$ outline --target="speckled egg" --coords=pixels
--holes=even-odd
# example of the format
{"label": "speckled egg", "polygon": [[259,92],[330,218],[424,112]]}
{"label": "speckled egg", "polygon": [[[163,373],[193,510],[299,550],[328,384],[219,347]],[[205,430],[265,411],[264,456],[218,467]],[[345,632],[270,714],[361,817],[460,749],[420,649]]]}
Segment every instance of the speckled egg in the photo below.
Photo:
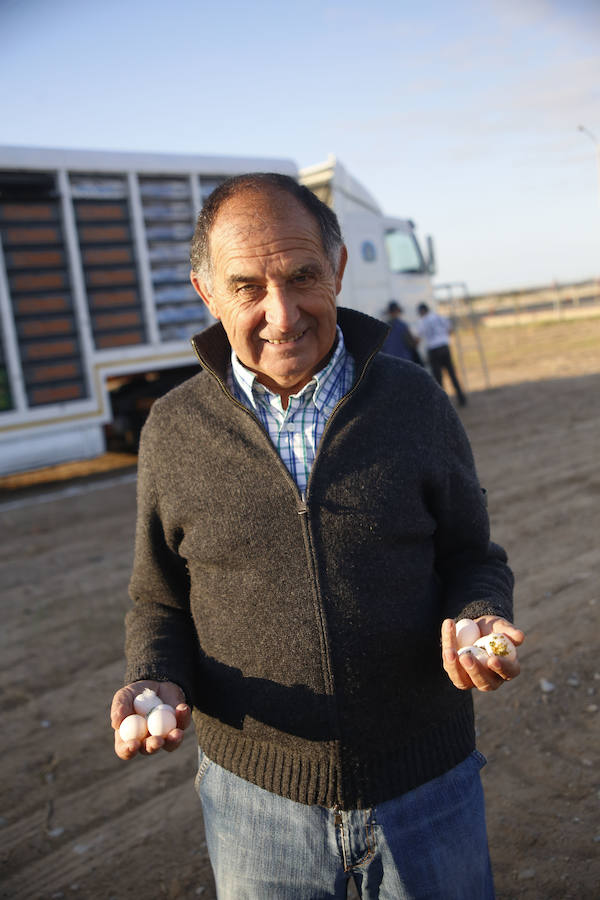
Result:
{"label": "speckled egg", "polygon": [[485,662],[489,658],[489,654],[487,652],[485,648],[475,645],[469,645],[458,649],[458,655],[459,657],[468,652],[481,662]]}
{"label": "speckled egg", "polygon": [[504,633],[492,633],[482,637],[475,641],[475,645],[484,649],[490,656],[494,655],[509,660],[515,659],[517,654],[515,646],[509,638]]}

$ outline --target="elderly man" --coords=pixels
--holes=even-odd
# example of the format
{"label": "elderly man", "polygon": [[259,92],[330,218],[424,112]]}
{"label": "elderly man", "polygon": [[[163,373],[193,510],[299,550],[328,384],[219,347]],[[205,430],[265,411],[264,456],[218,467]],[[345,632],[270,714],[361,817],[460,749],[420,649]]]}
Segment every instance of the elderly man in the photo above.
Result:
{"label": "elderly man", "polygon": [[238,176],[215,190],[200,214],[192,246],[192,283],[218,322],[193,340],[202,371],[153,405],[140,447],[136,548],[127,621],[127,686],[116,693],[111,711],[114,729],[132,710],[133,696],[149,685],[177,709],[178,726],[166,736],[123,742],[116,730],[115,749],[121,759],[178,748],[193,709],[200,759],[196,782],[219,899],[233,900],[314,900],[344,897],[351,877],[364,898],[488,898],[493,897],[479,769],[484,761],[475,746],[471,688],[492,691],[519,673],[518,660],[458,656],[454,621],[465,616],[476,620],[482,634],[502,630],[520,645],[524,635],[511,624],[512,577],[503,549],[489,541],[488,517],[466,436],[445,394],[422,368],[378,352],[386,336],[386,325],[359,313],[336,308],[347,256],[335,215],[307,190],[283,175]]}

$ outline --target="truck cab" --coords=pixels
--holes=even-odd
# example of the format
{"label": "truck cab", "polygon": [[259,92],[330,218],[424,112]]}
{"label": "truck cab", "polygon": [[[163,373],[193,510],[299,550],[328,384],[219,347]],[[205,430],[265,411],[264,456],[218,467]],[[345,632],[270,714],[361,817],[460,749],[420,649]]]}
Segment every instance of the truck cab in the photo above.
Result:
{"label": "truck cab", "polygon": [[382,317],[389,301],[394,298],[403,306],[407,321],[414,323],[417,319],[416,308],[420,302],[433,303],[432,276],[435,270],[435,262],[432,239],[427,237],[427,256],[423,253],[417,237],[415,225],[412,220],[386,217],[374,198],[332,155],[326,162],[300,170],[299,181],[308,187],[336,213],[348,251],[348,260],[341,294],[338,299],[340,305],[357,309],[378,318]]}

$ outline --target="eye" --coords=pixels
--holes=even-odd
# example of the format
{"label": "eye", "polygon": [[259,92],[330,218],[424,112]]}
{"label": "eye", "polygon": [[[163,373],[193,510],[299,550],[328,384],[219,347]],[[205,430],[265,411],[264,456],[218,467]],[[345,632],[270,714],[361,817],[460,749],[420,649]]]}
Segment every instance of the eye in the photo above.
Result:
{"label": "eye", "polygon": [[293,284],[301,287],[307,285],[312,284],[315,280],[315,274],[310,272],[301,272],[293,276],[291,280]]}
{"label": "eye", "polygon": [[259,285],[249,283],[238,286],[236,290],[236,295],[246,298],[251,297],[258,296],[262,289]]}

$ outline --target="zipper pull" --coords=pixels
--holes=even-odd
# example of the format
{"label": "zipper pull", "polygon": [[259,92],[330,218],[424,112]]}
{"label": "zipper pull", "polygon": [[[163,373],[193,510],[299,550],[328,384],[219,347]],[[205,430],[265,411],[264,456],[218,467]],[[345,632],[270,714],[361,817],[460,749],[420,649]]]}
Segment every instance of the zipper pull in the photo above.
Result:
{"label": "zipper pull", "polygon": [[298,515],[305,515],[307,512],[306,495],[303,491],[300,496],[300,502],[298,506]]}

